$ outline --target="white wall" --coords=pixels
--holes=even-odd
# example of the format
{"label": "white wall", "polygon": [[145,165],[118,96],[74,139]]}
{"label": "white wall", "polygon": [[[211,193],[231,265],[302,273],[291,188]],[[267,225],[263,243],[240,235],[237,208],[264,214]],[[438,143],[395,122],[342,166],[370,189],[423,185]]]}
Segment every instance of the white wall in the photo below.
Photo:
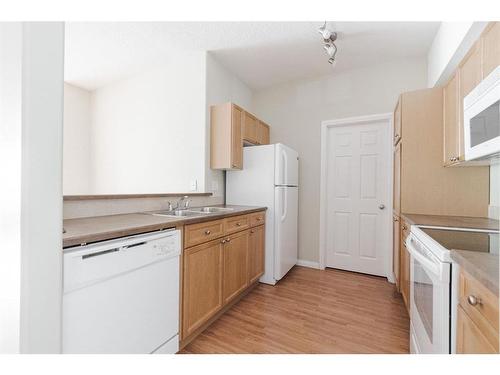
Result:
{"label": "white wall", "polygon": [[91,111],[90,104],[91,92],[72,85],[64,83],[64,128],[63,151],[63,190],[66,195],[91,194],[90,173],[90,160],[91,151],[90,147],[91,125]]}
{"label": "white wall", "polygon": [[242,82],[215,59],[211,53],[207,53],[206,70],[206,127],[205,150],[206,186],[207,192],[212,192],[214,196],[223,198],[224,190],[224,172],[210,169],[210,106],[226,102],[233,102],[250,111],[252,110],[252,91]]}
{"label": "white wall", "polygon": [[0,22],[0,168],[2,175],[2,182],[0,186],[0,236],[2,243],[0,250],[1,259],[0,266],[0,353],[15,353],[20,351],[20,310],[21,288],[21,155],[22,145],[21,140],[22,130],[22,24],[13,22],[7,23]]}
{"label": "white wall", "polygon": [[319,201],[320,179],[320,131],[321,121],[356,116],[392,112],[400,93],[426,87],[427,80],[426,59],[408,59],[349,71],[283,85],[255,93],[253,104],[256,115],[271,125],[271,142],[282,142],[297,150],[300,156],[299,175],[299,258],[308,261],[319,262]]}
{"label": "white wall", "polygon": [[197,180],[197,192],[212,192],[215,198],[214,203],[222,203],[224,195],[224,173],[210,170],[210,123],[209,106],[232,100],[251,111],[252,93],[250,89],[217,61],[210,53],[182,54],[165,66],[142,73],[91,92],[66,84],[65,91],[64,182],[65,195],[96,194],[191,192],[191,181]]}
{"label": "white wall", "polygon": [[[158,193],[173,192],[204,191],[205,169],[204,153],[205,149],[204,135],[205,129],[205,53],[191,53],[177,56],[160,68],[154,69],[93,91],[91,97],[92,118],[91,157],[91,170],[93,174],[91,190],[96,194]],[[197,181],[196,189],[191,188],[191,181]]]}
{"label": "white wall", "polygon": [[0,186],[0,227],[2,240],[0,270],[0,352],[45,353],[59,353],[61,349],[62,252],[62,133],[63,111],[63,70],[64,28],[62,23],[0,23],[0,168],[4,177]]}
{"label": "white wall", "polygon": [[429,50],[427,58],[428,70],[428,87],[432,87],[442,85],[446,83],[470,48],[477,39],[487,24],[486,22],[442,22]]}
{"label": "white wall", "polygon": [[62,174],[63,106],[64,36],[64,24],[60,22],[43,22],[39,23],[24,23],[23,28],[23,99],[22,202],[21,243],[22,247],[21,332],[21,353],[61,353],[62,270]]}

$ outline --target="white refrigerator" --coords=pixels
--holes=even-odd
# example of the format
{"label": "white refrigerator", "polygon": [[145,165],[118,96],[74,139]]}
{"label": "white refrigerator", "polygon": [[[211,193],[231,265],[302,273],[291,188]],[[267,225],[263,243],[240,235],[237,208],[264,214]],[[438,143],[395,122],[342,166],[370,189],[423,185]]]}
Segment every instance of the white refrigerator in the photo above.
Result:
{"label": "white refrigerator", "polygon": [[243,151],[244,166],[242,171],[226,171],[226,204],[264,206],[268,208],[266,212],[265,267],[265,272],[260,281],[274,286],[297,262],[298,256],[297,233],[298,211],[298,153],[281,143],[268,145],[245,147]]}

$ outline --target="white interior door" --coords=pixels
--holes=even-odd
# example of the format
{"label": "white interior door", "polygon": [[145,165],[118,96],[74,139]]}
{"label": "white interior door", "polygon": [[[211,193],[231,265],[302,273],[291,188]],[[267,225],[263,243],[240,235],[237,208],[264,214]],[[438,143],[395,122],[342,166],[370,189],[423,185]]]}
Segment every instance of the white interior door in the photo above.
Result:
{"label": "white interior door", "polygon": [[390,127],[390,119],[356,122],[348,125],[326,127],[326,166],[325,170],[326,184],[323,204],[327,204],[324,224],[326,255],[325,266],[376,275],[387,276],[386,263],[390,255],[391,243],[389,236],[390,232],[390,153],[388,134]]}

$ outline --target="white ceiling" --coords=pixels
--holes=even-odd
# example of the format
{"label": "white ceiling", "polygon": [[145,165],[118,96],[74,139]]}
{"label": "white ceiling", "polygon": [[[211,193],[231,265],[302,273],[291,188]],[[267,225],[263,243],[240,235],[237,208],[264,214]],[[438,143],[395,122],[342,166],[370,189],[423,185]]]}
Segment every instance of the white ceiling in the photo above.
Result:
{"label": "white ceiling", "polygon": [[212,51],[216,58],[251,88],[257,90],[288,81],[343,71],[402,58],[426,56],[440,22],[329,22],[328,25],[339,33],[337,63],[334,67],[327,63],[327,58],[322,48],[322,40],[316,30],[323,22],[162,22],[90,23],[66,23],[65,81],[90,90],[160,64],[174,54],[183,51]]}

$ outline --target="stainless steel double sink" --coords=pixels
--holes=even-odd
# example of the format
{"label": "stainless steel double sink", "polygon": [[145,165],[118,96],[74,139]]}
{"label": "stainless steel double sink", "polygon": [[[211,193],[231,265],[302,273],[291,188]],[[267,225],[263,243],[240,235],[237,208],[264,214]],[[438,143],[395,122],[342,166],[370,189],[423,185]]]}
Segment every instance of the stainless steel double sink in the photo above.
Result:
{"label": "stainless steel double sink", "polygon": [[206,206],[208,207],[197,207],[186,209],[181,209],[161,211],[155,212],[150,214],[157,216],[178,217],[190,217],[203,216],[209,214],[213,214],[217,213],[233,211],[235,209],[231,208]]}

